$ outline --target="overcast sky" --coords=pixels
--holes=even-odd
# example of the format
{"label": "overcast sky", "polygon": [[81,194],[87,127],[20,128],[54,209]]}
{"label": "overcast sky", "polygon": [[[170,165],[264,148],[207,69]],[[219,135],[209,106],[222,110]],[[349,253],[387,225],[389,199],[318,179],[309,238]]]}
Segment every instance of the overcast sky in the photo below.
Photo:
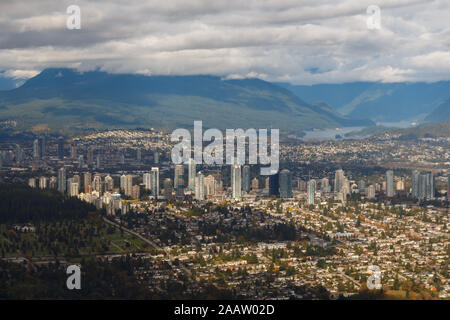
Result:
{"label": "overcast sky", "polygon": [[[284,81],[299,84],[324,83],[337,83],[353,81],[433,81],[450,79],[450,0],[280,0],[266,1],[244,0],[161,0],[157,1],[125,0],[92,1],[30,0],[0,0],[0,71],[2,76],[21,79],[31,77],[47,67],[71,67],[83,70],[98,68],[115,73],[168,74],[214,74],[226,77],[257,77],[271,81]],[[81,30],[67,30],[67,7],[74,4],[81,8]],[[381,30],[367,29],[368,5],[378,5],[381,9]]]}

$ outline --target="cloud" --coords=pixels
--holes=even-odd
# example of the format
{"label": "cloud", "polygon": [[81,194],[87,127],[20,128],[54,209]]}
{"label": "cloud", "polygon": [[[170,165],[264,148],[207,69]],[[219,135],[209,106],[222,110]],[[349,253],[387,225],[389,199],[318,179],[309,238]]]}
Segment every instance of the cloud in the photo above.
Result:
{"label": "cloud", "polygon": [[[368,30],[366,24],[366,9],[374,0],[281,0],[277,1],[239,0],[218,1],[196,0],[187,1],[177,0],[155,1],[121,0],[106,1],[68,0],[44,0],[37,2],[17,0],[0,4],[0,70],[7,70],[11,76],[30,77],[46,67],[70,67],[86,70],[97,68],[111,72],[126,72],[144,74],[214,74],[229,78],[258,77],[273,81],[287,81],[304,84],[356,81],[433,81],[449,79],[450,14],[450,2],[445,0],[379,0],[375,2],[381,9],[381,30]],[[78,30],[66,30],[67,7],[73,4],[80,6],[82,27]]]}

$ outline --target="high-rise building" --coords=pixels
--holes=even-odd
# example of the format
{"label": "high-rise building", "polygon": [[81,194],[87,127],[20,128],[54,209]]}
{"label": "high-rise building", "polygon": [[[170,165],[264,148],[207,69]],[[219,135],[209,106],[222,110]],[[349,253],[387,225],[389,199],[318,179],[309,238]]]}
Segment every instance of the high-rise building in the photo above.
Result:
{"label": "high-rise building", "polygon": [[315,180],[309,180],[307,184],[307,204],[309,205],[313,205],[315,200],[315,194],[316,184]]}
{"label": "high-rise building", "polygon": [[173,196],[172,194],[173,190],[172,185],[172,181],[170,178],[166,178],[163,183],[164,193],[164,197],[168,200],[172,200]]}
{"label": "high-rise building", "polygon": [[251,189],[254,191],[259,189],[259,182],[258,177],[257,179],[256,177],[252,179],[251,185]]}
{"label": "high-rise building", "polygon": [[367,193],[367,198],[370,199],[374,199],[375,197],[375,187],[374,185],[370,185],[368,188]]}
{"label": "high-rise building", "polygon": [[107,175],[104,179],[105,191],[112,192],[114,188],[114,182],[113,178],[109,175]]}
{"label": "high-rise building", "polygon": [[132,195],[133,179],[132,175],[122,175],[120,179],[120,187],[123,192],[126,196],[130,196]]}
{"label": "high-rise building", "polygon": [[428,172],[430,173],[423,173],[419,175],[418,190],[418,194],[417,198],[420,200],[426,200],[424,199],[430,200],[434,199],[434,177],[432,172]]}
{"label": "high-rise building", "polygon": [[196,168],[196,165],[194,159],[190,158],[188,162],[188,188],[186,188],[190,191],[194,191],[195,189]]}
{"label": "high-rise building", "polygon": [[159,196],[159,168],[157,167],[152,167],[151,172],[152,176],[151,181],[152,179],[151,189],[152,195],[156,200]]}
{"label": "high-rise building", "polygon": [[39,143],[38,139],[35,139],[33,143],[33,157],[34,159],[38,159],[40,158]]}
{"label": "high-rise building", "polygon": [[91,173],[89,172],[85,172],[84,175],[84,193],[88,193],[90,192],[89,190],[91,186],[92,181],[91,180]]}
{"label": "high-rise building", "polygon": [[344,171],[341,169],[335,171],[334,187],[334,191],[339,193],[344,185],[345,180]]}
{"label": "high-rise building", "polygon": [[393,170],[388,170],[386,173],[386,195],[389,197],[393,197],[394,195],[394,174]]}
{"label": "high-rise building", "polygon": [[152,186],[152,177],[151,173],[144,173],[143,175],[143,179],[144,187],[145,189],[150,190]]}
{"label": "high-rise building", "polygon": [[275,174],[273,174],[269,176],[269,196],[279,196],[279,174],[278,172]]}
{"label": "high-rise building", "polygon": [[447,200],[450,200],[450,175],[448,175],[447,178]]}
{"label": "high-rise building", "polygon": [[40,142],[40,158],[42,158],[46,157],[46,136],[44,135],[39,138]]}
{"label": "high-rise building", "polygon": [[36,179],[34,178],[29,178],[28,183],[28,184],[31,188],[35,188],[36,186]]}
{"label": "high-rise building", "polygon": [[432,172],[426,173],[427,177],[426,193],[426,197],[428,200],[432,200],[435,198],[434,185],[435,185],[434,176]]}
{"label": "high-rise building", "polygon": [[137,149],[136,154],[136,159],[138,163],[140,163],[142,159],[142,154],[141,149]]}
{"label": "high-rise building", "polygon": [[412,173],[411,178],[411,182],[412,186],[411,193],[413,197],[418,198],[419,198],[419,179],[420,175],[419,171],[415,170]]}
{"label": "high-rise building", "polygon": [[319,181],[321,181],[321,191],[324,192],[330,192],[331,190],[330,191],[329,179],[327,178],[323,178]]}
{"label": "high-rise building", "polygon": [[175,166],[174,175],[174,188],[176,195],[177,198],[180,199],[184,197],[184,190],[185,186],[184,181],[184,166],[180,164]]}
{"label": "high-rise building", "polygon": [[57,154],[59,159],[62,160],[64,159],[64,139],[63,137],[59,137],[57,141]]}
{"label": "high-rise building", "polygon": [[248,165],[244,165],[242,171],[242,188],[244,192],[249,193],[250,191],[250,166]]}
{"label": "high-rise building", "polygon": [[204,178],[205,195],[208,196],[210,196],[215,195],[216,191],[216,180],[214,176],[213,175],[209,175]]}
{"label": "high-rise building", "polygon": [[236,200],[240,200],[241,198],[242,182],[242,178],[241,165],[237,164],[233,164],[235,165],[231,165],[231,178],[232,194],[232,198]]}
{"label": "high-rise building", "polygon": [[78,192],[79,188],[79,184],[76,182],[74,182],[72,181],[69,186],[69,196],[77,196],[79,191]]}
{"label": "high-rise building", "polygon": [[282,169],[279,175],[279,183],[280,197],[285,198],[291,198],[292,196],[292,176],[290,171],[286,169]]}
{"label": "high-rise building", "polygon": [[198,200],[204,200],[205,198],[205,193],[204,178],[204,174],[203,176],[202,172],[198,172],[198,173],[195,178],[195,199]]}
{"label": "high-rise building", "polygon": [[79,155],[78,158],[78,168],[83,168],[84,166],[84,159],[83,155]]}
{"label": "high-rise building", "polygon": [[76,159],[77,157],[77,148],[76,143],[72,141],[70,147],[70,153],[71,159]]}
{"label": "high-rise building", "polygon": [[140,197],[140,187],[139,185],[135,185],[131,187],[131,192],[130,194],[131,198],[135,199],[139,199]]}
{"label": "high-rise building", "polygon": [[39,179],[39,187],[40,189],[44,189],[48,188],[48,181],[47,177],[41,176]]}
{"label": "high-rise building", "polygon": [[66,192],[67,183],[66,180],[66,171],[65,167],[63,167],[58,170],[58,187],[57,187],[59,192],[64,193]]}
{"label": "high-rise building", "polygon": [[92,185],[93,189],[101,194],[102,192],[102,178],[100,174],[95,174],[93,178]]}
{"label": "high-rise building", "polygon": [[153,154],[154,164],[159,164],[159,152],[155,150]]}

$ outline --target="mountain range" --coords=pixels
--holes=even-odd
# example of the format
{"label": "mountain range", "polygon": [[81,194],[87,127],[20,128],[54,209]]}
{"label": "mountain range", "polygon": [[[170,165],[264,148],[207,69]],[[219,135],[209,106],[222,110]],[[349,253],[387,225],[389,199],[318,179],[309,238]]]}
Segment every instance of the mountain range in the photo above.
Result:
{"label": "mountain range", "polygon": [[17,88],[0,92],[0,121],[15,120],[19,129],[66,131],[88,130],[92,129],[149,127],[171,130],[175,128],[192,128],[194,120],[202,120],[204,128],[277,128],[289,132],[301,132],[308,129],[334,127],[372,125],[372,121],[344,117],[325,104],[317,103],[309,104],[284,87],[258,79],[238,79],[229,80],[214,76],[150,76],[130,74],[112,74],[100,71],[78,72],[71,69],[46,69]]}
{"label": "mountain range", "polygon": [[398,122],[403,121],[426,122],[438,122],[450,120],[450,80],[432,83],[418,82],[384,83],[362,82],[336,84],[294,85],[286,83],[277,84],[291,91],[308,103],[315,103],[320,102],[328,105],[337,112],[352,119],[356,119],[361,117],[368,118],[376,122]]}

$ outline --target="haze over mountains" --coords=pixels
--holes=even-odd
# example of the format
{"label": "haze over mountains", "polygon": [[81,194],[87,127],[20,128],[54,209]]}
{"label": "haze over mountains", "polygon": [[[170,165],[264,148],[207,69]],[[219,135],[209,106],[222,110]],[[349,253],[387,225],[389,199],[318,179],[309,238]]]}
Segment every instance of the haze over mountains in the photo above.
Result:
{"label": "haze over mountains", "polygon": [[49,128],[53,130],[61,130],[94,128],[99,129],[120,127],[124,128],[151,127],[173,130],[175,128],[192,128],[194,120],[203,120],[204,128],[277,128],[291,132],[299,132],[306,129],[332,127],[369,125],[374,124],[369,120],[347,119],[325,105],[309,105],[287,89],[259,79],[225,80],[215,76],[150,76],[126,74],[112,74],[96,71],[80,73],[70,69],[47,69],[15,90],[0,91],[0,120],[17,120],[19,128]]}
{"label": "haze over mountains", "polygon": [[437,122],[450,120],[450,80],[432,83],[410,83],[406,82],[398,83],[381,83],[361,82],[338,84],[321,84],[309,86],[303,85],[294,85],[283,83],[279,84],[290,90],[310,104],[319,101],[327,104],[341,114],[353,119],[363,117],[378,122],[416,121]]}

